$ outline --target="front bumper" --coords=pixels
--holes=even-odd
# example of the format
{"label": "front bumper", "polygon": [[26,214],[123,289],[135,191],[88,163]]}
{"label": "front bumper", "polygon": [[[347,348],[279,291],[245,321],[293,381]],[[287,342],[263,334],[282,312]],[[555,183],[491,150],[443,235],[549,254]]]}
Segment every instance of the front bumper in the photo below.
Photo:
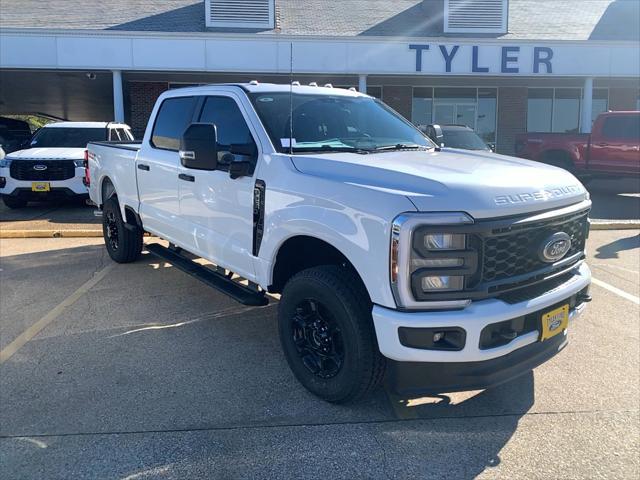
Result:
{"label": "front bumper", "polygon": [[[0,176],[5,178],[5,185],[0,188],[0,195],[23,196],[34,199],[39,198],[44,198],[48,194],[45,192],[31,192],[32,183],[37,181],[22,180],[18,180],[11,177],[9,168],[0,168]],[[50,184],[51,194],[55,192],[66,196],[79,195],[88,195],[88,188],[83,184],[84,172],[84,168],[76,167],[74,177],[64,180],[39,180],[36,182],[47,182]]]}
{"label": "front bumper", "polygon": [[[508,344],[489,349],[480,349],[480,333],[488,325],[520,317],[552,306],[574,295],[590,285],[591,273],[586,263],[582,263],[569,280],[559,287],[532,299],[518,303],[510,304],[496,298],[473,302],[467,307],[461,310],[415,312],[401,311],[384,308],[376,305],[372,312],[379,348],[383,355],[392,360],[412,362],[469,362],[489,360],[506,355],[538,340],[539,332],[533,331],[514,339]],[[400,327],[420,328],[457,327],[466,330],[466,340],[464,348],[458,351],[427,350],[407,347],[400,342],[398,331]],[[584,305],[570,312],[570,321],[578,317],[583,310]]]}
{"label": "front bumper", "polygon": [[[539,342],[540,332],[536,329],[517,336],[507,343],[493,348],[481,348],[481,333],[484,328],[497,323],[511,320],[546,310],[577,295],[590,286],[591,272],[586,264],[582,263],[568,280],[557,287],[532,299],[512,304],[496,298],[473,302],[463,310],[412,312],[387,309],[376,305],[372,312],[379,348],[382,354],[389,359],[391,376],[402,380],[397,382],[399,386],[412,383],[404,380],[422,378],[425,385],[420,391],[429,391],[429,381],[440,391],[449,391],[486,386],[512,378],[517,372],[522,373],[538,365],[557,352],[564,344],[560,345],[558,338],[566,338],[566,332],[544,342]],[[457,328],[465,331],[465,346],[458,350],[433,350],[404,346],[398,333],[401,327],[414,328]],[[578,302],[569,312],[570,323],[582,313],[587,304]],[[511,368],[511,356],[517,358],[518,372]],[[433,370],[433,375],[425,373]],[[418,376],[412,372],[422,372]]]}

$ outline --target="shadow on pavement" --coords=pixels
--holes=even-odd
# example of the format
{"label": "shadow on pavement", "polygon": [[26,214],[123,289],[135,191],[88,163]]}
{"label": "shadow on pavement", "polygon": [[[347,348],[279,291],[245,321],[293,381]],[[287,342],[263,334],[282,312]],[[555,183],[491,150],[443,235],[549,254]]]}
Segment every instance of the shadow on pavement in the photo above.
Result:
{"label": "shadow on pavement", "polygon": [[619,178],[621,179],[601,180],[593,180],[587,184],[587,188],[591,195],[592,203],[593,203],[590,217],[595,219],[616,220],[640,220],[640,181],[632,178]]}
{"label": "shadow on pavement", "polygon": [[618,253],[622,251],[631,250],[640,247],[640,234],[639,234],[617,239],[616,240],[605,245],[598,247],[594,258],[603,259],[617,258],[619,257]]}
{"label": "shadow on pavement", "polygon": [[[275,307],[245,308],[148,254],[135,263],[116,266],[104,280],[82,297],[60,317],[0,367],[0,416],[1,434],[12,438],[11,448],[3,456],[7,472],[19,474],[22,468],[34,468],[26,477],[39,471],[64,472],[70,458],[78,458],[76,476],[93,476],[99,464],[102,476],[125,475],[172,465],[197,464],[205,459],[218,459],[217,466],[232,476],[260,477],[270,470],[263,462],[287,468],[323,466],[332,478],[354,478],[351,472],[405,477],[470,479],[500,462],[500,453],[534,403],[534,381],[532,372],[491,390],[405,400],[393,406],[382,390],[359,405],[343,406],[330,405],[308,394],[295,380],[284,361],[277,336]],[[61,262],[71,269],[75,263],[91,273],[106,261],[101,246],[2,257],[5,279],[20,278],[22,282],[55,269]],[[18,438],[31,437],[54,444],[49,449],[41,448]],[[141,443],[147,446],[138,456],[127,456]],[[108,443],[91,454],[89,445]],[[369,461],[371,470],[363,470]]]}

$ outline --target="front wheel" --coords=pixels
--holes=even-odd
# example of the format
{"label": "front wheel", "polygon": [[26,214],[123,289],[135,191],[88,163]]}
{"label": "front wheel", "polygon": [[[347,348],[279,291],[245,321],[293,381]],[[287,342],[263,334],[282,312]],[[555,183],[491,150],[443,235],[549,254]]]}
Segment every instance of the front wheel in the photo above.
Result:
{"label": "front wheel", "polygon": [[110,257],[115,261],[119,263],[127,263],[135,261],[141,253],[142,247],[143,233],[141,229],[137,226],[126,224],[122,217],[119,204],[116,197],[111,197],[105,201],[103,208],[103,235],[106,247]]}
{"label": "front wheel", "polygon": [[305,270],[297,274],[288,281],[283,291],[278,313],[279,335],[286,359],[295,376],[306,389],[324,400],[335,403],[350,403],[359,400],[374,390],[381,382],[384,373],[385,361],[378,349],[371,313],[371,303],[363,285],[353,272],[338,266],[321,266]]}

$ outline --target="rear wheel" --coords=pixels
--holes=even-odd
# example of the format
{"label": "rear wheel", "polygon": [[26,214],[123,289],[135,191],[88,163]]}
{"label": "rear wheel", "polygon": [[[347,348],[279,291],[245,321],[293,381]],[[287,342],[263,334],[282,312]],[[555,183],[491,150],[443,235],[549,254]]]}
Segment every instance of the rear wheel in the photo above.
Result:
{"label": "rear wheel", "polygon": [[289,366],[300,383],[312,393],[327,401],[337,403],[348,403],[357,401],[373,391],[381,382],[384,372],[384,357],[379,353],[371,316],[371,303],[364,287],[353,272],[338,266],[321,266],[305,270],[297,274],[286,283],[279,306],[278,319],[280,340]]}
{"label": "rear wheel", "polygon": [[136,260],[141,253],[142,247],[143,231],[136,225],[126,224],[123,220],[118,202],[116,197],[111,197],[105,201],[103,208],[103,234],[105,245],[110,256],[113,260],[119,263],[128,263]]}
{"label": "rear wheel", "polygon": [[9,208],[13,209],[22,208],[26,206],[27,204],[27,200],[18,196],[3,196],[3,201],[5,205]]}

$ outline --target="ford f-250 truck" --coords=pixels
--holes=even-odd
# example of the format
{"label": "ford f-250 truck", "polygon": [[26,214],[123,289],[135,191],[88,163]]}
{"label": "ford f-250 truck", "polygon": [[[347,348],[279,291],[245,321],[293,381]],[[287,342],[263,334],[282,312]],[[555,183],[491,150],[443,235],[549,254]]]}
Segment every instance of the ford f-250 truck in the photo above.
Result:
{"label": "ford f-250 truck", "polygon": [[520,134],[516,138],[515,151],[519,157],[530,159],[564,168],[583,178],[595,177],[640,175],[640,111],[603,112],[596,119],[593,125],[591,134],[535,133]]}
{"label": "ford f-250 truck", "polygon": [[[416,128],[378,100],[355,91],[311,86],[248,83],[185,88],[163,93],[155,105],[141,144],[90,143],[89,149],[90,198],[102,209],[104,239],[110,257],[118,262],[133,262],[141,252],[144,231],[169,241],[169,247],[147,242],[146,249],[246,305],[266,305],[271,293],[281,295],[278,307],[278,330],[284,354],[295,376],[307,389],[327,401],[343,403],[357,400],[379,385],[386,373],[388,387],[404,395],[485,388],[504,382],[548,360],[567,344],[567,331],[589,301],[590,270],[584,262],[590,200],[583,186],[569,172],[555,167],[486,152],[442,152]],[[212,262],[208,267],[192,261],[193,255]]]}

